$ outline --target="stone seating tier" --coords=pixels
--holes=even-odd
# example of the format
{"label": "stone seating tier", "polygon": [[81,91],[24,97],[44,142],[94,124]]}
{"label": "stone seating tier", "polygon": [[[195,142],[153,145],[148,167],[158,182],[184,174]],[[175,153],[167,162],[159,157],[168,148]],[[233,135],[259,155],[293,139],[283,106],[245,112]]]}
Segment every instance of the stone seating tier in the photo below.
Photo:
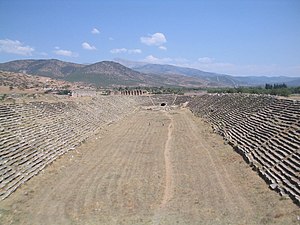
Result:
{"label": "stone seating tier", "polygon": [[202,117],[211,123],[216,132],[220,133],[243,157],[249,163],[253,166],[268,183],[275,183],[278,191],[282,194],[287,194],[298,204],[300,204],[300,125],[300,102],[287,99],[278,99],[274,97],[268,96],[237,94],[209,94],[197,97],[191,99],[188,106],[195,115]]}
{"label": "stone seating tier", "polygon": [[145,103],[149,98],[133,96],[99,96],[85,102],[77,101],[78,102],[68,101],[56,102],[50,103],[37,101],[25,104],[0,104],[0,196],[2,199],[8,196],[21,185],[32,177],[37,174],[50,163],[66,152],[72,150],[90,136],[98,129],[108,123],[118,120],[134,110],[134,108]]}

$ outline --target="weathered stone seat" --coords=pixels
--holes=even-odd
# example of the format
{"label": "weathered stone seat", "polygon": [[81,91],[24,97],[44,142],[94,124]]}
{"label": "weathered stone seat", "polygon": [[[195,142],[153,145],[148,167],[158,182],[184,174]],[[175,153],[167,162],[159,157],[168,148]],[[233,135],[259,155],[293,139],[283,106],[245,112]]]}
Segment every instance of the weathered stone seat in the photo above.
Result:
{"label": "weathered stone seat", "polygon": [[268,183],[277,183],[277,190],[282,193],[287,193],[296,201],[300,199],[299,190],[300,176],[299,178],[300,151],[300,101],[284,99],[277,99],[273,97],[256,95],[230,94],[216,94],[214,95],[205,95],[191,99],[189,105],[193,113],[212,123],[218,133],[222,134],[227,141],[241,154],[246,161],[255,167]]}

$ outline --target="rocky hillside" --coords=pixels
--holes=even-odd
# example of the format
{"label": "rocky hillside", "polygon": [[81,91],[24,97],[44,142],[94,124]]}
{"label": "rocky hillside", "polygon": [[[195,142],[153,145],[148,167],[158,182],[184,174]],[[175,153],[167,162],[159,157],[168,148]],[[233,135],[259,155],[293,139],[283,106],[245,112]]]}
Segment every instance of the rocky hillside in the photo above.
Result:
{"label": "rocky hillside", "polygon": [[82,67],[78,69],[68,76],[67,75],[66,80],[73,81],[82,81],[88,83],[93,83],[99,86],[118,86],[122,85],[129,86],[143,86],[153,84],[145,75],[139,72],[130,69],[118,63],[109,61],[100,62]]}
{"label": "rocky hillside", "polygon": [[49,59],[51,60],[18,60],[5,63],[0,63],[0,70],[14,72],[18,72],[35,75],[45,76],[55,78],[63,78],[71,74],[77,70],[78,69],[84,67],[84,65],[74,63],[66,62],[54,59]]}
{"label": "rocky hillside", "polygon": [[13,92],[14,93],[21,91],[23,92],[30,91],[35,90],[33,91],[43,92],[50,89],[52,90],[71,89],[78,89],[82,88],[84,89],[91,88],[86,84],[78,82],[70,82],[63,80],[59,79],[55,79],[43,76],[31,75],[26,74],[22,73],[18,73],[5,71],[0,71],[0,94],[3,93]]}
{"label": "rocky hillside", "polygon": [[196,77],[190,77],[179,74],[149,74],[136,71],[115,62],[109,61],[105,61],[87,65],[73,63],[60,61],[55,59],[49,60],[18,60],[5,63],[0,63],[0,70],[20,73],[44,76],[52,78],[59,78],[68,81],[90,83],[100,87],[119,86],[181,86],[194,87],[205,86],[208,84],[204,80]]}
{"label": "rocky hillside", "polygon": [[130,68],[138,71],[143,73],[147,73],[165,76],[174,75],[184,75],[188,77],[198,78],[202,80],[206,86],[263,86],[267,83],[272,84],[280,84],[284,83],[290,86],[300,86],[300,81],[299,77],[275,76],[234,76],[203,71],[198,69],[176,66],[172,65],[154,64],[147,64],[147,63],[131,61],[117,58],[116,61]]}
{"label": "rocky hillside", "polygon": [[145,73],[159,74],[170,75],[174,74],[179,75],[184,75],[188,77],[191,77],[201,79],[206,86],[234,86],[242,84],[236,80],[232,76],[214,73],[202,71],[197,69],[182,67],[175,66],[171,65],[149,64],[145,65],[139,66],[132,68],[135,70]]}
{"label": "rocky hillside", "polygon": [[162,64],[150,64],[139,62],[130,61],[117,58],[115,61],[134,70],[144,73],[149,74],[159,75],[163,77],[175,77],[173,76],[179,77],[184,76],[187,78],[193,78],[197,79],[197,81],[201,80],[202,86],[235,86],[244,83],[237,80],[235,80],[233,76],[228,75],[209,72],[204,71],[192,68],[176,66],[172,65]]}
{"label": "rocky hillside", "polygon": [[197,69],[170,65],[152,64],[119,60],[119,62],[107,61],[103,61],[88,65],[66,62],[54,59],[44,60],[18,60],[5,63],[0,63],[0,70],[49,77],[62,79],[67,81],[88,83],[100,87],[131,86],[161,86],[194,87],[216,87],[253,86],[263,86],[267,83],[273,84],[276,83],[285,83],[290,86],[296,86],[300,85],[299,77],[271,77],[265,76],[257,77],[255,76],[241,77],[202,71]]}

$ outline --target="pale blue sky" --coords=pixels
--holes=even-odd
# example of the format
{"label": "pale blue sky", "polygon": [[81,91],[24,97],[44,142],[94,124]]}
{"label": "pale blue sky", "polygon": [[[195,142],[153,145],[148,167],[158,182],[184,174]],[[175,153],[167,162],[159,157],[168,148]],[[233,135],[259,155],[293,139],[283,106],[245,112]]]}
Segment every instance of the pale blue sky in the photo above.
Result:
{"label": "pale blue sky", "polygon": [[96,0],[92,1],[68,0],[0,0],[0,62],[4,62],[17,59],[42,58],[56,58],[62,60],[81,63],[90,63],[117,58],[139,61],[187,66],[209,71],[235,75],[275,75],[300,76],[300,0],[212,0],[208,1],[194,0]]}

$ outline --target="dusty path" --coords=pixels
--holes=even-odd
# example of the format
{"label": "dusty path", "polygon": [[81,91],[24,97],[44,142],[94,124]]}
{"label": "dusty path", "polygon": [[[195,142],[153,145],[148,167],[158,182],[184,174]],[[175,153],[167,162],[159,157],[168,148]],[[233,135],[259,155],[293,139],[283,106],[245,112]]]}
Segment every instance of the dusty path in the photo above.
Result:
{"label": "dusty path", "polygon": [[257,176],[229,146],[223,144],[222,138],[212,132],[209,125],[196,118],[187,110],[157,111],[140,110],[101,131],[76,150],[67,154],[47,168],[43,173],[32,179],[7,199],[0,203],[0,224],[173,224],[299,224],[300,209],[288,199],[282,199],[277,193],[270,191],[262,179]]}
{"label": "dusty path", "polygon": [[154,215],[152,220],[153,224],[154,225],[159,225],[161,220],[164,216],[165,212],[166,204],[172,199],[174,191],[174,177],[173,166],[171,160],[171,150],[172,152],[171,146],[171,142],[172,140],[174,123],[173,118],[169,113],[166,113],[166,114],[170,120],[170,122],[168,126],[168,132],[164,150],[165,168],[165,184],[163,197],[160,204],[156,210],[154,211]]}
{"label": "dusty path", "polygon": [[171,143],[173,134],[173,128],[174,124],[173,119],[169,114],[166,115],[169,117],[170,121],[168,128],[168,132],[167,139],[165,145],[164,153],[165,165],[165,188],[163,198],[160,205],[160,208],[164,208],[167,202],[173,197],[174,183],[173,178],[174,180],[174,175],[171,160],[171,151],[172,151],[170,143]]}

